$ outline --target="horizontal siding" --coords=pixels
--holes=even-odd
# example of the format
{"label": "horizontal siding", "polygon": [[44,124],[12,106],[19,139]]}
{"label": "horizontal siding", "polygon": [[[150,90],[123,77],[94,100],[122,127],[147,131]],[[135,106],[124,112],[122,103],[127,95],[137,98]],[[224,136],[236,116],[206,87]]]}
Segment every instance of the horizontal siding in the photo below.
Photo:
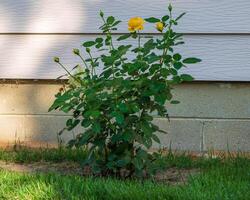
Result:
{"label": "horizontal siding", "polygon": [[[80,48],[81,43],[86,40],[90,40],[96,37],[94,36],[76,35],[0,35],[0,78],[46,79],[54,79],[63,74],[63,72],[53,61],[53,56],[59,56],[62,62],[66,64],[70,69],[80,62],[78,58],[72,54],[72,48]],[[250,81],[250,61],[249,57],[250,53],[250,36],[226,36],[188,35],[184,37],[186,44],[179,48],[185,57],[192,56],[196,56],[202,59],[202,63],[194,65],[189,65],[183,72],[191,73],[197,80],[230,81]],[[134,44],[136,40],[130,40],[128,43]]]}
{"label": "horizontal siding", "polygon": [[[72,48],[79,47],[82,41],[95,37],[94,33],[99,33],[98,28],[102,21],[98,16],[99,10],[103,10],[108,15],[112,14],[123,21],[117,34],[127,31],[127,20],[132,16],[140,16],[145,17],[166,15],[168,2],[172,2],[175,16],[183,12],[188,12],[177,28],[178,31],[186,34],[186,45],[179,50],[186,56],[196,56],[202,58],[203,62],[197,65],[191,66],[183,72],[191,73],[197,80],[220,81],[250,81],[250,63],[249,59],[250,49],[250,19],[249,15],[250,5],[250,0],[222,0],[218,1],[206,0],[176,0],[172,1],[168,0],[125,0],[93,0],[89,1],[77,0],[56,0],[52,1],[46,0],[36,0],[38,1],[27,0],[19,1],[13,0],[0,1],[0,78],[7,79],[54,79],[64,72],[52,62],[52,58],[56,55],[60,56],[66,65],[73,67],[79,60],[71,54]],[[156,33],[154,26],[147,23],[144,32],[149,34]]]}
{"label": "horizontal siding", "polygon": [[[25,0],[21,1],[13,0],[0,1],[0,33],[95,33],[101,22],[98,16],[99,10],[102,9],[107,14],[118,16],[121,20],[126,21],[132,16],[140,16],[144,17],[165,15],[169,0],[119,0],[70,0]],[[183,20],[179,31],[187,33],[250,33],[250,19],[249,15],[250,5],[250,0],[222,0],[218,1],[212,0],[177,0],[171,1],[174,7],[174,11],[175,15],[179,14],[184,11],[188,13]],[[127,31],[126,25],[124,23],[120,30],[122,32]],[[146,32],[152,32],[153,28],[148,27]]]}

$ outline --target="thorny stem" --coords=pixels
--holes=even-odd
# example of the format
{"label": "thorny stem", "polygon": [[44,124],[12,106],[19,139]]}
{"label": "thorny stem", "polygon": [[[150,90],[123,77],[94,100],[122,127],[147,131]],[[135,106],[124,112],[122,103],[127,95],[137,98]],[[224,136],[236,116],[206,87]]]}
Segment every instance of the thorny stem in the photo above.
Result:
{"label": "thorny stem", "polygon": [[94,73],[96,76],[96,72],[95,71],[93,58],[90,52],[86,52],[89,54],[91,61],[91,75],[93,78]]}
{"label": "thorny stem", "polygon": [[[110,50],[115,50],[113,43],[112,36],[112,34],[109,28],[108,30],[107,37],[110,37]],[[113,80],[115,78],[114,69],[114,64],[112,64],[112,72]],[[105,17],[101,17],[104,23],[105,25],[106,23],[106,22],[104,18]],[[112,93],[114,93],[114,87],[112,87]],[[116,104],[117,102],[117,95],[116,97]]]}
{"label": "thorny stem", "polygon": [[[112,34],[110,30],[109,28],[107,36],[110,36],[110,50],[114,50],[115,48],[113,44]],[[105,25],[106,23],[106,22],[104,18],[105,17],[101,17],[104,23]],[[121,57],[120,60],[124,65],[124,62]],[[114,67],[112,64],[112,71]],[[114,79],[114,75],[113,73],[113,77]]]}
{"label": "thorny stem", "polygon": [[[167,40],[164,40],[164,45],[167,44],[170,37],[170,33],[172,25],[172,13],[170,12],[169,24],[168,29],[168,35]],[[161,66],[163,64],[164,58],[167,53],[168,48],[166,46],[163,51],[163,54],[161,59],[160,62]]]}
{"label": "thorny stem", "polygon": [[[111,35],[111,32],[108,28],[108,32],[107,36],[110,36],[110,47],[114,50],[115,49],[113,43]],[[105,25],[106,23],[106,22],[104,18],[105,17],[101,17],[104,23]]]}
{"label": "thorny stem", "polygon": [[79,80],[80,79],[78,79],[71,74],[66,68],[67,67],[63,67],[65,66],[59,62],[57,63],[66,71],[68,75],[78,82],[81,83]]}
{"label": "thorny stem", "polygon": [[140,56],[140,55],[141,51],[140,53],[141,49],[141,38],[140,31],[138,31],[138,45],[139,51],[138,52],[138,56]]}
{"label": "thorny stem", "polygon": [[83,62],[87,70],[88,69],[89,69],[86,62],[83,57],[79,54],[79,56]]}
{"label": "thorny stem", "polygon": [[[108,28],[108,33],[106,34],[108,38],[109,36],[110,38],[110,50],[114,50],[115,49],[113,43],[111,33],[111,32]],[[114,66],[112,63],[112,74],[114,80]],[[101,17],[103,21],[104,24],[106,24],[106,22],[104,18],[105,17]]]}

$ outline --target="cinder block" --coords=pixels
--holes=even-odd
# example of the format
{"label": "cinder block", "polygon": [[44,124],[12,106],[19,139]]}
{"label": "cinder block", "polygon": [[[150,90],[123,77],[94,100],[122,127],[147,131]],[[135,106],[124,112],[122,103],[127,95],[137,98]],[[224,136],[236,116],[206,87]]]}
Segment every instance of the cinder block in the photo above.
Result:
{"label": "cinder block", "polygon": [[171,144],[171,148],[175,150],[194,151],[201,151],[202,145],[202,138],[201,133],[202,123],[200,120],[184,119],[171,119],[170,122],[167,119],[163,118],[156,118],[154,121],[156,125],[157,125],[163,130],[167,131],[169,133],[165,134],[159,133],[158,135],[161,141],[161,145],[160,146],[156,144],[154,146],[155,148],[162,147],[170,148],[170,144]]}
{"label": "cinder block", "polygon": [[[34,84],[0,84],[0,114],[23,114],[21,115],[30,114],[48,114],[48,109],[52,104],[54,100],[54,96],[62,85],[58,84]],[[60,115],[65,114],[60,112],[52,111],[51,113]]]}
{"label": "cinder block", "polygon": [[[2,115],[0,118],[0,143],[12,143],[17,142],[26,143],[33,144],[31,143],[42,144],[46,144],[46,143],[54,145],[54,144],[58,144],[58,132],[65,126],[66,120],[69,118],[66,116],[46,116],[38,115],[22,116]],[[73,138],[80,130],[78,127],[78,130],[66,131],[59,137],[62,141],[64,143]]]}
{"label": "cinder block", "polygon": [[39,116],[24,116],[24,121],[23,140],[26,141],[33,141],[45,143],[57,143],[59,138],[64,143],[73,138],[79,130],[76,129],[69,132],[70,131],[64,131],[62,135],[58,136],[59,131],[63,129],[65,127],[66,121],[69,118],[66,116],[41,116],[37,115]]}
{"label": "cinder block", "polygon": [[248,83],[191,83],[187,84],[183,84],[176,86],[174,90],[173,89],[174,98],[180,101],[182,103],[175,105],[171,105],[167,104],[168,109],[170,117],[177,117],[200,118],[250,118],[250,84]]}
{"label": "cinder block", "polygon": [[205,122],[204,129],[204,150],[208,151],[211,150],[218,150],[244,152],[249,152],[250,150],[250,120],[210,120],[212,121]]}
{"label": "cinder block", "polygon": [[[173,92],[174,94],[174,98],[180,101],[181,103],[177,105],[166,105],[169,111],[170,117],[204,118],[250,118],[250,84],[246,83],[187,83],[176,86]],[[36,84],[32,82],[28,84],[0,84],[0,114],[48,114],[48,109],[53,102],[54,96],[62,85],[60,84]],[[65,113],[54,111],[50,114],[65,115]]]}
{"label": "cinder block", "polygon": [[24,124],[24,120],[23,116],[17,116],[19,115],[13,116],[5,115],[1,115],[0,118],[0,144],[3,143],[13,142],[18,139],[18,135],[22,135],[23,134]]}

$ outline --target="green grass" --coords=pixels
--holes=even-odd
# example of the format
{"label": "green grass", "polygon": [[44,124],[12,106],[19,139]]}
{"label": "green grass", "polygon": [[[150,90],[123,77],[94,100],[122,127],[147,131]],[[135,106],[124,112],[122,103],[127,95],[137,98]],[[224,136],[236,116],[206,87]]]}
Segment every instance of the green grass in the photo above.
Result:
{"label": "green grass", "polygon": [[74,149],[60,148],[38,148],[38,149],[23,147],[19,147],[18,150],[8,149],[9,150],[4,149],[0,149],[0,160],[2,160],[7,162],[26,163],[38,162],[42,161],[49,162],[61,162],[66,161],[79,162],[83,161],[86,157],[87,153],[85,148]]}
{"label": "green grass", "polygon": [[[9,200],[15,199],[26,200],[49,199],[58,200],[81,200],[104,199],[111,200],[115,199],[130,200],[162,200],[243,200],[250,200],[250,160],[241,154],[235,157],[230,156],[226,158],[199,157],[195,159],[187,154],[176,154],[170,153],[163,156],[157,161],[157,165],[166,168],[172,167],[181,168],[200,168],[202,173],[190,178],[188,184],[181,186],[173,186],[157,183],[152,180],[142,181],[135,180],[125,181],[114,179],[90,178],[75,176],[68,176],[57,174],[25,174],[0,170],[0,200],[4,199]],[[4,160],[10,162],[29,163],[42,161],[55,162],[59,163],[65,161],[81,162],[86,156],[86,149],[78,149],[72,150],[63,148],[55,149],[31,149],[23,147],[16,151],[0,149],[0,160]]]}
{"label": "green grass", "polygon": [[16,199],[24,200],[29,199],[39,200],[37,199],[56,200],[62,199],[71,200],[92,200],[96,199],[100,200],[104,199],[111,200],[163,200],[250,200],[250,160],[239,157],[235,159],[229,159],[224,162],[217,163],[216,165],[208,167],[200,174],[190,178],[189,183],[183,186],[171,186],[153,182],[154,181],[145,181],[141,182],[137,181],[124,181],[112,179],[90,178],[86,178],[75,176],[64,176],[53,174],[36,174],[32,175],[3,171],[0,170],[0,200],[5,199],[9,200]]}
{"label": "green grass", "polygon": [[[8,162],[23,163],[44,162],[48,162],[59,163],[64,161],[75,162],[81,163],[87,156],[87,152],[86,148],[73,149],[63,148],[64,147],[58,148],[37,148],[37,149],[20,146],[16,151],[12,148],[6,149],[0,149],[0,160]],[[178,154],[170,152],[170,153],[162,155],[160,159],[158,159],[156,165],[165,168],[173,167],[182,168],[204,168],[202,169],[208,168],[212,166],[218,165],[226,160],[223,156],[216,158],[212,158],[212,155],[207,157],[208,158],[202,157],[198,157],[195,159],[187,153]],[[245,154],[240,154],[235,157],[245,157]]]}

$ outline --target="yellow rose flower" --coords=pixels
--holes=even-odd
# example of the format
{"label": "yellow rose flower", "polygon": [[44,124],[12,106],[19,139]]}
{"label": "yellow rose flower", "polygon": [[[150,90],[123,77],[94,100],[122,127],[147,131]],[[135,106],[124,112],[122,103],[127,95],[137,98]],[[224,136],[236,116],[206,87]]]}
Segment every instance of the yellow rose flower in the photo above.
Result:
{"label": "yellow rose flower", "polygon": [[157,22],[156,25],[156,29],[161,32],[162,32],[164,28],[164,24],[161,22]]}
{"label": "yellow rose flower", "polygon": [[145,22],[144,21],[141,17],[133,17],[135,18],[131,18],[128,22],[128,30],[132,32],[139,30],[143,30],[144,28],[144,26],[143,26]]}

